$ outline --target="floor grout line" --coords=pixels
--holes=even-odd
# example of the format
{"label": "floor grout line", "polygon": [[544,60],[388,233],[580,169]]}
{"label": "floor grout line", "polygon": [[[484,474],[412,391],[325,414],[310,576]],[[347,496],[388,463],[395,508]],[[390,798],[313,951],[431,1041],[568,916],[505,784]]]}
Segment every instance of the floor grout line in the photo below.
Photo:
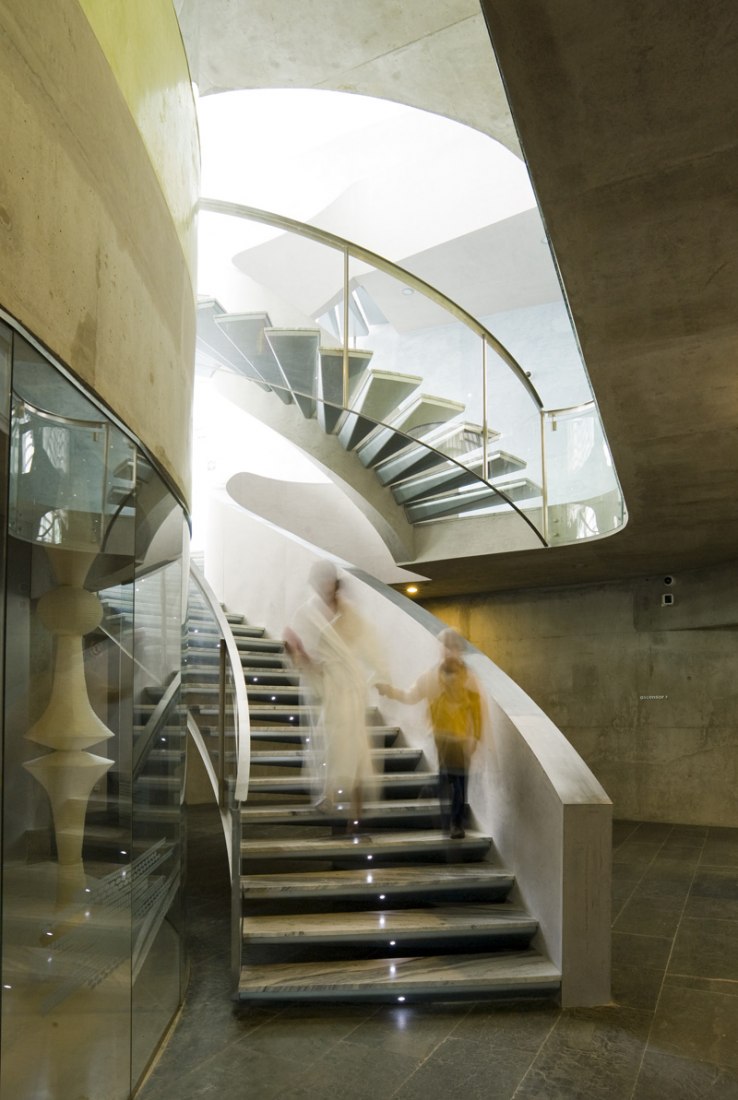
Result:
{"label": "floor grout line", "polygon": [[[701,860],[701,855],[704,850],[709,834],[709,828],[703,838],[700,850],[700,858],[696,862],[689,885],[685,895],[678,921],[671,940],[671,944],[654,1006],[651,1015],[651,1019],[635,1077],[629,1100],[634,1100],[636,1091],[643,1067],[651,1042],[651,1037],[658,1012],[670,964],[679,932]],[[670,830],[669,837],[673,834],[675,826]]]}

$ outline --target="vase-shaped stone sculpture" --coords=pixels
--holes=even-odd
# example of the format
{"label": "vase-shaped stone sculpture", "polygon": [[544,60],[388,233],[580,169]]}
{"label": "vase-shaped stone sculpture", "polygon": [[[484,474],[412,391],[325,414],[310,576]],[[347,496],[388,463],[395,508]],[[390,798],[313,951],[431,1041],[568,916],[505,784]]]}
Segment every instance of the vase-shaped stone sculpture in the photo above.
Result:
{"label": "vase-shaped stone sculpture", "polygon": [[26,763],[26,767],[44,788],[51,804],[59,867],[58,902],[63,907],[86,885],[82,854],[85,819],[92,789],[114,761],[88,752],[89,748],[114,735],[95,713],[89,698],[85,677],[82,638],[100,624],[103,612],[99,597],[83,588],[84,580],[95,556],[95,552],[84,552],[47,547],[47,551],[58,585],[39,598],[38,612],[42,622],[55,638],[53,681],[50,698],[44,712],[25,735],[26,739],[45,746],[52,751]]}

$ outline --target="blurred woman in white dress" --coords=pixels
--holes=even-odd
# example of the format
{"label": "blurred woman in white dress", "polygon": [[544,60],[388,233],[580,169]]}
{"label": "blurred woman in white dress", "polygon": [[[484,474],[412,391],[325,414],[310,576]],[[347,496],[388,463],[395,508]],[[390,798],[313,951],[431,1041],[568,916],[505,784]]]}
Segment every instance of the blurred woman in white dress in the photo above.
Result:
{"label": "blurred woman in white dress", "polygon": [[384,671],[381,653],[373,630],[345,595],[345,586],[332,562],[320,561],[311,569],[310,580],[314,593],[297,613],[293,627],[285,630],[284,639],[287,652],[302,675],[318,707],[318,718],[312,731],[313,760],[322,778],[317,785],[318,805],[325,809],[344,812],[349,820],[348,831],[357,833],[366,803],[377,797],[377,780],[367,728],[368,685]]}

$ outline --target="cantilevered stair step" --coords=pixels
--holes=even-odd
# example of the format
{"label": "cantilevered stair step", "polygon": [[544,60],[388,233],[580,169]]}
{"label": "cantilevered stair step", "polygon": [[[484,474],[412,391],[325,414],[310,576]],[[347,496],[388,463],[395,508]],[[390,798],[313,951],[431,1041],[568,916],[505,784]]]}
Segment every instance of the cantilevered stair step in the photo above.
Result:
{"label": "cantilevered stair step", "polygon": [[266,337],[265,329],[272,327],[268,314],[258,312],[243,314],[227,314],[214,317],[215,324],[223,331],[262,378],[278,395],[285,404],[292,403],[293,397],[288,383]]}
{"label": "cantilevered stair step", "polygon": [[287,329],[265,328],[264,333],[283,374],[291,388],[294,399],[304,416],[309,419],[315,416],[320,337],[320,332],[315,329]]}
{"label": "cantilevered stair step", "polygon": [[413,523],[426,522],[452,516],[474,512],[497,506],[506,507],[506,499],[494,490],[498,488],[504,492],[509,500],[516,502],[540,496],[541,489],[528,479],[518,479],[513,482],[500,483],[497,487],[488,487],[483,484],[467,492],[458,492],[438,495],[421,501],[411,502],[405,505],[405,512],[409,521]]}
{"label": "cantilevered stair step", "polygon": [[478,833],[468,831],[463,839],[450,841],[438,830],[380,833],[368,840],[349,836],[308,838],[301,837],[245,839],[241,840],[241,856],[245,861],[300,860],[322,860],[349,861],[368,867],[377,860],[402,860],[414,857],[435,858],[441,861],[485,858],[491,847],[491,838]]}
{"label": "cantilevered stair step", "polygon": [[262,385],[266,389],[270,388],[265,384],[263,377],[255,366],[243,353],[218,323],[218,319],[226,316],[225,309],[214,299],[208,299],[197,303],[197,346],[212,364],[227,367]]}
{"label": "cantilevered stair step", "polygon": [[[382,484],[390,485],[409,476],[434,468],[441,460],[442,455],[465,463],[470,455],[481,450],[483,439],[483,431],[481,426],[464,421],[455,421],[444,423],[424,434],[422,440],[407,441],[405,446],[390,457],[374,465],[375,473]],[[490,444],[500,434],[488,428],[488,440]]]}
{"label": "cantilevered stair step", "polygon": [[[430,470],[409,477],[392,485],[391,490],[396,501],[401,504],[429,498],[443,492],[479,485],[483,472],[483,461],[477,453],[471,463],[464,460],[463,464],[446,459]],[[490,477],[497,477],[524,469],[525,462],[505,452],[497,451],[488,457]]]}
{"label": "cantilevered stair step", "polygon": [[408,435],[421,439],[439,425],[463,413],[465,407],[461,403],[440,397],[427,394],[421,394],[399,409],[387,423],[375,429],[362,443],[357,452],[360,461],[367,467],[373,466],[404,448],[408,442]]}
{"label": "cantilevered stair step", "polygon": [[363,959],[354,961],[298,963],[242,968],[237,999],[243,1002],[254,1000],[296,1000],[342,1002],[405,1002],[433,1000],[473,1000],[498,996],[554,994],[560,989],[561,973],[553,964],[535,951],[414,958]]}
{"label": "cantilevered stair step", "polygon": [[340,946],[345,944],[386,947],[390,940],[398,953],[415,952],[426,946],[437,949],[443,945],[455,951],[471,940],[479,947],[484,940],[491,951],[501,944],[527,946],[537,929],[537,922],[527,914],[504,903],[461,906],[442,904],[420,909],[391,909],[321,913],[246,916],[242,918],[241,929],[245,947],[266,946]]}
{"label": "cantilevered stair step", "polygon": [[352,450],[358,446],[366,436],[380,424],[391,418],[398,408],[423,382],[420,376],[408,375],[385,371],[370,370],[366,374],[351,401],[351,409],[344,418],[338,436],[341,443],[348,450]]}
{"label": "cantilevered stair step", "polygon": [[[318,371],[318,394],[317,415],[318,421],[325,432],[332,435],[343,422],[346,415],[344,408],[344,357],[342,348],[322,348],[320,352]],[[354,407],[357,391],[360,387],[373,353],[365,350],[351,349],[348,355],[348,405]]]}
{"label": "cantilevered stair step", "polygon": [[395,900],[419,897],[430,900],[462,895],[488,901],[506,898],[515,880],[510,873],[483,862],[459,864],[394,867],[380,866],[370,872],[364,868],[320,873],[316,871],[241,876],[241,892],[245,901],[290,901],[330,899],[359,899],[391,906]]}

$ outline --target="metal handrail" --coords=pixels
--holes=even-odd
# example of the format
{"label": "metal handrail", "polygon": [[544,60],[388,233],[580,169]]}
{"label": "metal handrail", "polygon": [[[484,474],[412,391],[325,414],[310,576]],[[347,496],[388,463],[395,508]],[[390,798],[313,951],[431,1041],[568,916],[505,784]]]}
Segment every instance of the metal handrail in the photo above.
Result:
{"label": "metal handrail", "polygon": [[423,294],[457,319],[493,348],[500,357],[518,378],[539,410],[543,408],[543,402],[527,374],[509,350],[476,318],[461,306],[434,287],[397,264],[361,246],[330,232],[285,216],[245,205],[212,198],[200,198],[198,206],[199,210],[231,216],[261,223],[299,235],[340,251],[387,273]]}
{"label": "metal handrail", "polygon": [[156,735],[167,720],[172,709],[177,701],[181,684],[181,673],[178,672],[172,679],[148,720],[135,747],[132,765],[132,776],[134,780],[138,777],[145,763],[148,751]]}
{"label": "metal handrail", "polygon": [[[348,260],[352,257],[386,273],[421,293],[463,324],[482,340],[482,440],[484,477],[480,477],[460,462],[427,444],[428,449],[466,470],[494,491],[531,529],[544,547],[549,547],[548,491],[545,434],[545,422],[547,418],[598,409],[594,400],[569,407],[552,410],[545,408],[541,397],[526,372],[506,347],[474,316],[439,290],[399,265],[372,251],[326,230],[289,217],[246,205],[218,199],[204,197],[199,200],[198,208],[203,211],[240,218],[266,225],[309,239],[341,252],[344,262],[343,408],[348,409],[349,348],[348,343],[348,295],[349,291]],[[487,348],[492,348],[513,373],[535,405],[539,420],[542,487],[542,531],[509,497],[503,490],[488,479],[489,437],[487,415],[488,388],[487,367]],[[392,425],[387,425],[400,434],[404,434]],[[285,389],[299,392],[289,385]]]}
{"label": "metal handrail", "polygon": [[[221,636],[224,655],[231,671],[235,696],[234,723],[236,742],[236,774],[234,797],[236,803],[247,800],[250,766],[250,724],[247,693],[240,656],[230,627],[216,595],[194,562],[190,562],[190,575],[205,599],[217,623]],[[225,754],[222,750],[219,757],[219,801],[222,808],[226,790]],[[224,693],[224,686],[221,679],[220,695]]]}

